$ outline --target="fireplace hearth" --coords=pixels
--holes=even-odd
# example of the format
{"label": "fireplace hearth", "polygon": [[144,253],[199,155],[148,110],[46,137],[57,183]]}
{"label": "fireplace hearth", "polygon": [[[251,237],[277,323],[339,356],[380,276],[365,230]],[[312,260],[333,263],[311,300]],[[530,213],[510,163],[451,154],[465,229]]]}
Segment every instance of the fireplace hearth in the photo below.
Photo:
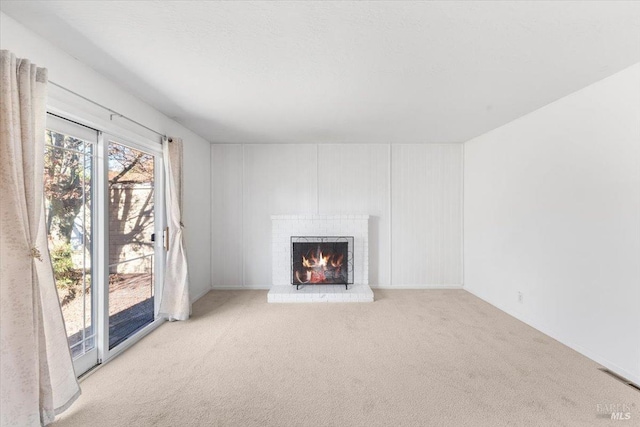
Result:
{"label": "fireplace hearth", "polygon": [[353,283],[353,247],[354,237],[350,236],[291,236],[291,284],[295,285],[297,289],[305,285],[344,285],[348,290],[348,285]]}

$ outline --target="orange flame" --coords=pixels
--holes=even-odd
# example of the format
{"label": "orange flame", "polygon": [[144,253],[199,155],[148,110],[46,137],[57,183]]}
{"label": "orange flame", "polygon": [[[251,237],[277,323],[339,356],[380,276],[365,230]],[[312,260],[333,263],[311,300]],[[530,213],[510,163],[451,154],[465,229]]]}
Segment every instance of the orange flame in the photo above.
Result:
{"label": "orange flame", "polygon": [[336,255],[338,254],[324,254],[318,250],[317,254],[312,254],[307,258],[306,256],[302,256],[302,267],[306,270],[302,272],[298,271],[295,272],[295,276],[299,283],[323,283],[327,281],[327,275],[324,273],[328,270],[335,270],[340,271],[342,267],[344,259],[344,254]]}

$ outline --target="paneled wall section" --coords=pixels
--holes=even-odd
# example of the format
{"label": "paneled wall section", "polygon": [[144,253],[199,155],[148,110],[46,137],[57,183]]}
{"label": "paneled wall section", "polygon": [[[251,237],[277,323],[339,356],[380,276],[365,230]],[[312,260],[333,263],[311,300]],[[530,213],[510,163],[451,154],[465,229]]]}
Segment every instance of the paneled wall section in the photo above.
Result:
{"label": "paneled wall section", "polygon": [[398,285],[432,284],[451,285],[462,283],[462,171],[462,148],[458,145],[425,145],[394,145],[391,152],[392,186],[392,283]]}
{"label": "paneled wall section", "polygon": [[269,288],[271,281],[271,215],[286,214],[370,214],[369,247],[369,281],[372,287],[430,287],[462,285],[462,144],[300,144],[256,144],[234,145],[215,144],[211,146],[212,182],[212,251],[211,274],[214,288]]}

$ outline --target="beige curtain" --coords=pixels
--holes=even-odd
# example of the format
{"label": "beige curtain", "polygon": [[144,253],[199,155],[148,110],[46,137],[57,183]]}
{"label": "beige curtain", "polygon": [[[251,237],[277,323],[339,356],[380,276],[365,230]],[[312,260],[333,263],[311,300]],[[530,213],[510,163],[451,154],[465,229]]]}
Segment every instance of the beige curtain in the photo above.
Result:
{"label": "beige curtain", "polygon": [[183,144],[180,138],[171,138],[163,140],[163,156],[165,171],[165,198],[167,222],[169,229],[168,237],[169,248],[166,255],[166,266],[159,312],[158,316],[171,320],[185,320],[189,318],[191,311],[189,292],[188,270],[186,254],[183,244],[182,202],[183,186]]}
{"label": "beige curtain", "polygon": [[80,394],[71,358],[47,245],[43,197],[43,174],[46,103],[47,69],[37,67],[26,60],[17,58],[7,50],[2,50],[0,76],[0,381],[0,425],[5,426],[36,426],[51,423],[56,415],[68,407]]}

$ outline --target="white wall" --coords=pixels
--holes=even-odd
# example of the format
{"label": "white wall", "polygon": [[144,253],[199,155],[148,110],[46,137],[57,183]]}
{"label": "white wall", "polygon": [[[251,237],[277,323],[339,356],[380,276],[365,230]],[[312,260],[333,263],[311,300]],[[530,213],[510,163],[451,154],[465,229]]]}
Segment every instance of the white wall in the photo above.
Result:
{"label": "white wall", "polygon": [[369,236],[369,283],[375,287],[429,287],[462,285],[462,144],[401,144],[395,145],[373,144],[253,144],[235,145],[213,144],[211,148],[212,180],[212,245],[211,276],[214,287],[269,288],[271,283],[271,214],[371,214]]}
{"label": "white wall", "polygon": [[[0,46],[49,70],[49,79],[88,98],[119,112],[162,133],[184,138],[184,164],[185,193],[184,198],[185,210],[184,215],[186,248],[189,262],[192,298],[197,298],[211,288],[209,263],[210,259],[210,208],[211,188],[209,154],[211,145],[200,137],[132,95],[98,73],[27,29],[5,14],[0,13]],[[85,111],[97,122],[107,122],[110,118],[108,113],[50,85],[49,97],[56,100],[56,105],[67,105],[69,109]],[[151,139],[158,140],[158,136],[120,119],[114,118],[115,124],[129,131]]]}
{"label": "white wall", "polygon": [[[640,63],[484,135],[465,143],[464,210],[465,288],[471,292],[633,381],[640,384]],[[518,303],[518,292],[522,292],[524,302]]]}

